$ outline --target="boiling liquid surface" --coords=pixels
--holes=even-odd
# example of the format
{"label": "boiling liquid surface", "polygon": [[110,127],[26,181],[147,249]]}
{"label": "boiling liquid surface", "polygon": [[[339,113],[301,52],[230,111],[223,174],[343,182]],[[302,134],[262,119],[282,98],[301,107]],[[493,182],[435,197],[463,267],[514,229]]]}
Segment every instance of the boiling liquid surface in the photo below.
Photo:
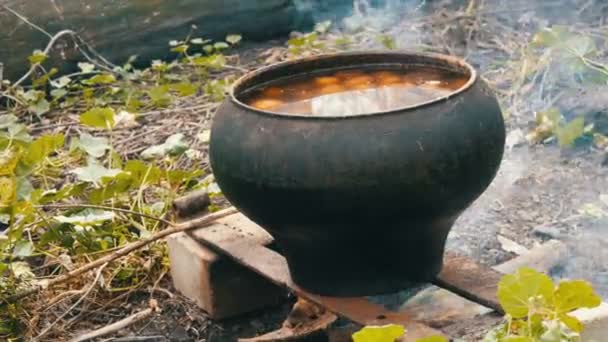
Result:
{"label": "boiling liquid surface", "polygon": [[382,112],[415,105],[446,96],[464,86],[469,78],[462,74],[435,68],[414,68],[416,69],[396,70],[392,69],[367,71],[349,70],[335,72],[281,80],[256,89],[244,95],[244,102],[258,109],[288,114],[319,116],[349,116]]}

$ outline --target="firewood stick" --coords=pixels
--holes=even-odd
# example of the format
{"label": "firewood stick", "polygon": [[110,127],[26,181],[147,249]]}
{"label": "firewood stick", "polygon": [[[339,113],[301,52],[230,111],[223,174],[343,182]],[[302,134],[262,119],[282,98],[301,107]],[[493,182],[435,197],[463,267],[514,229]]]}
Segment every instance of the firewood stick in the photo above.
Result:
{"label": "firewood stick", "polygon": [[180,218],[190,217],[202,212],[211,204],[211,201],[208,193],[205,189],[201,190],[195,191],[184,196],[176,199],[173,202],[173,209],[176,215]]}

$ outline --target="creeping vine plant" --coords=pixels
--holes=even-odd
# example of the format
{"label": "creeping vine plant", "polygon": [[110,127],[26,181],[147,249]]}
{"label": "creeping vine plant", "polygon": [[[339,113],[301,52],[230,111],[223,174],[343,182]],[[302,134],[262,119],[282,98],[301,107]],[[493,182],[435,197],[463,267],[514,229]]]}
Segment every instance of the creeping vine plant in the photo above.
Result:
{"label": "creeping vine plant", "polygon": [[[582,323],[576,318],[570,315],[572,311],[583,308],[593,308],[601,305],[601,299],[594,291],[590,284],[581,280],[562,281],[557,285],[547,276],[529,268],[521,268],[517,273],[503,276],[498,287],[498,297],[501,305],[505,312],[505,322],[488,333],[482,342],[580,342],[580,334],[584,328]],[[407,332],[403,327],[395,325],[365,327],[353,335],[354,342],[393,342],[405,336]],[[431,336],[415,342],[447,342],[446,338],[439,336]]]}

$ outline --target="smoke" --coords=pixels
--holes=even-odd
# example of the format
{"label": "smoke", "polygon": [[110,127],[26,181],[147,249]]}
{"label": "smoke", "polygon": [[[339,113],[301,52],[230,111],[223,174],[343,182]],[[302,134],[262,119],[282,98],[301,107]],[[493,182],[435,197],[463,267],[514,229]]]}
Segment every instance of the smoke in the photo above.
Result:
{"label": "smoke", "polygon": [[[523,136],[536,128],[535,113],[557,106],[566,122],[580,114],[601,133],[608,136],[608,103],[604,95],[608,78],[589,71],[587,62],[608,65],[608,42],[605,32],[608,15],[608,3],[604,1],[572,0],[425,0],[334,0],[330,1],[296,0],[298,8],[306,8],[317,22],[329,20],[333,22],[332,33],[338,35],[389,35],[399,49],[436,52],[461,56],[477,68],[484,79],[494,88],[503,108],[509,131],[516,140],[511,142],[499,172],[492,185],[463,215],[454,228],[447,247],[470,255],[487,264],[494,265],[514,256],[503,250],[496,237],[501,234],[530,248],[541,241],[534,228],[548,225],[559,231],[555,237],[567,244],[571,255],[553,274],[559,278],[584,278],[592,281],[599,292],[608,298],[608,218],[578,217],[581,204],[596,202],[604,190],[608,194],[608,169],[602,168],[599,152],[590,152],[590,137],[576,140],[585,146],[566,153],[557,146],[554,138],[541,137],[545,145],[529,147]],[[569,48],[582,56],[569,53],[551,53],[544,49],[531,49],[531,43],[538,32],[553,28],[562,24],[571,31]],[[352,49],[361,50],[382,48],[376,39],[361,39]]]}
{"label": "smoke", "polygon": [[336,29],[345,33],[352,33],[363,29],[364,28],[382,31],[399,22],[404,16],[411,16],[420,11],[426,5],[426,0],[331,0],[327,1],[309,0],[294,0],[296,6],[299,12],[308,14],[316,22],[330,21],[334,23]]}

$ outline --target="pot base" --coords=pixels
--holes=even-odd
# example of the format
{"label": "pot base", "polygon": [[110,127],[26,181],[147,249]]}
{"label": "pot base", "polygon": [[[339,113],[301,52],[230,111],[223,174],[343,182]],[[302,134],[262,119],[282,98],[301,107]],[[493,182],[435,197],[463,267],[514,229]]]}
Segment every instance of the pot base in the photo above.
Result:
{"label": "pot base", "polygon": [[394,293],[433,280],[442,269],[445,241],[454,221],[450,220],[441,222],[421,223],[402,222],[375,230],[356,227],[346,230],[336,225],[318,227],[283,227],[288,234],[283,234],[275,230],[269,230],[276,240],[287,261],[292,278],[297,285],[309,292],[320,295],[338,297],[353,297],[370,296]]}

